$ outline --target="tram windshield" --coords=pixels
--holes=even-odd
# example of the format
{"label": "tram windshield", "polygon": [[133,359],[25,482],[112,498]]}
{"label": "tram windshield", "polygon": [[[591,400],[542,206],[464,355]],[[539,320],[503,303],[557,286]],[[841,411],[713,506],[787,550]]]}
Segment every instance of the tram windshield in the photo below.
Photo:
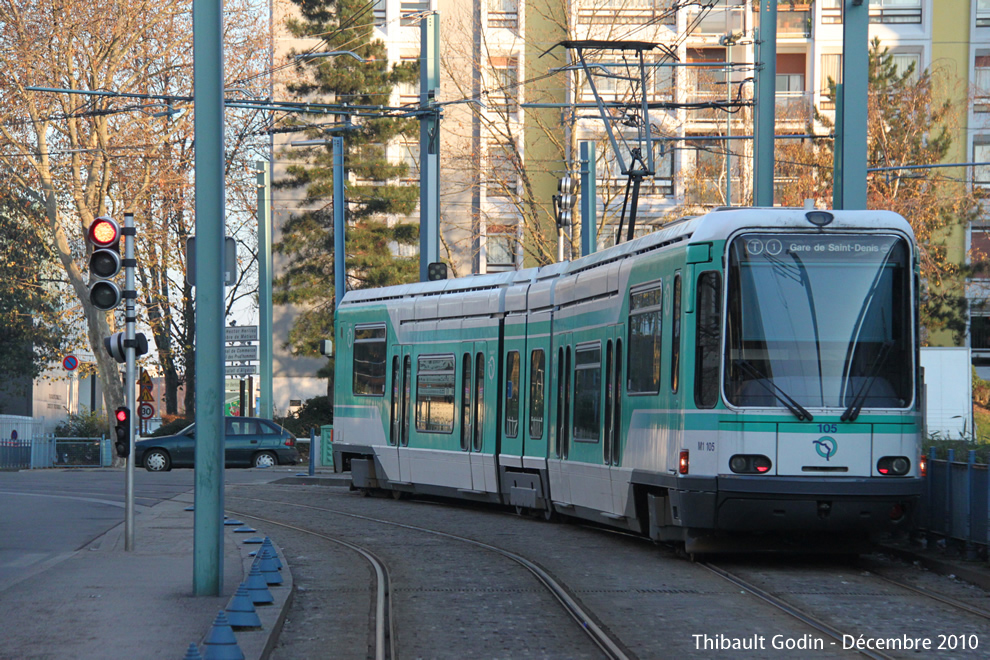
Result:
{"label": "tram windshield", "polygon": [[803,408],[840,407],[854,419],[860,408],[905,408],[911,403],[913,379],[911,268],[907,243],[900,237],[883,235],[797,234],[750,233],[735,238],[729,247],[725,371],[725,395],[730,404],[746,407],[786,407],[799,416]]}

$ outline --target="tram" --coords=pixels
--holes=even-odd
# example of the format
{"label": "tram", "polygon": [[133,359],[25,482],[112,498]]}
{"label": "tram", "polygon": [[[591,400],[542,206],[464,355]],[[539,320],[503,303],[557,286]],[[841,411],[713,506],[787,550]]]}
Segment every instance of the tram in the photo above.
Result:
{"label": "tram", "polygon": [[648,235],[575,260],[525,270],[348,292],[337,309],[333,455],[337,471],[350,470],[354,488],[450,497],[508,505],[523,514],[580,518],[683,545],[688,552],[712,552],[747,537],[756,546],[768,542],[820,548],[823,540],[855,543],[909,523],[917,506],[926,466],[921,451],[917,252],[911,227],[899,214],[882,211],[831,211],[779,208],[727,208],[673,222]]}

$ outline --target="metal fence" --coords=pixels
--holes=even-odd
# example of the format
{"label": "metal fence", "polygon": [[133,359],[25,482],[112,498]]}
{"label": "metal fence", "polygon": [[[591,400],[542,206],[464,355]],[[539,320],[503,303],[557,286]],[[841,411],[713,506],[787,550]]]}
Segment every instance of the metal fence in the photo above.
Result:
{"label": "metal fence", "polygon": [[54,467],[107,467],[112,463],[111,444],[105,437],[95,437],[91,438],[55,438],[55,456]]}
{"label": "metal fence", "polygon": [[928,475],[926,481],[926,495],[922,500],[920,527],[926,531],[964,544],[968,555],[974,558],[980,554],[980,548],[985,553],[990,541],[990,472],[987,465],[975,463],[975,450],[968,451],[966,462],[955,461],[955,450],[949,448],[947,460],[935,459],[935,448],[931,448],[928,463]]}

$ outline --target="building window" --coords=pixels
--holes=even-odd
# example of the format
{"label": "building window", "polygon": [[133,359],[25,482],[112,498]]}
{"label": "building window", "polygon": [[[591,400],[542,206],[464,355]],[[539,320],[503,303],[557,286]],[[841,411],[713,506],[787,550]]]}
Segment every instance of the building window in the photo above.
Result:
{"label": "building window", "polygon": [[488,266],[498,266],[514,268],[516,263],[516,250],[518,243],[515,225],[503,224],[488,224],[486,231],[486,262]]}
{"label": "building window", "polygon": [[354,340],[352,370],[353,374],[352,393],[357,396],[384,396],[385,389],[386,345],[386,330],[384,326],[355,326],[354,331]]}
{"label": "building window", "polygon": [[919,75],[921,55],[917,53],[909,53],[891,52],[891,60],[893,65],[898,76],[902,76],[909,71],[912,71],[908,81],[913,83],[917,81]]}
{"label": "building window", "polygon": [[442,356],[424,356],[418,358],[417,367],[416,408],[416,429],[421,432],[434,433],[451,433],[453,429],[455,381],[455,358],[452,354]]}
{"label": "building window", "polygon": [[810,36],[811,32],[812,14],[809,2],[802,3],[794,2],[779,2],[777,17],[777,36],[785,38],[805,38]]}
{"label": "building window", "polygon": [[990,112],[990,50],[986,49],[977,49],[974,64],[974,84],[975,88],[974,111],[981,113]]}
{"label": "building window", "polygon": [[842,4],[843,0],[821,0],[822,14],[822,24],[826,25],[833,24],[841,24],[842,20]]}
{"label": "building window", "polygon": [[579,0],[578,7],[578,20],[580,24],[612,25],[634,24],[639,25],[674,25],[676,21],[676,12],[673,6],[673,0]]}
{"label": "building window", "polygon": [[635,292],[630,295],[629,337],[627,393],[654,394],[659,392],[661,357],[662,322],[661,318],[663,297],[660,285],[646,291]]}
{"label": "building window", "polygon": [[990,279],[990,226],[972,226],[971,231],[970,249],[971,255],[971,263],[976,270],[974,278],[984,280]]}
{"label": "building window", "polygon": [[[990,137],[982,136],[977,138],[978,142],[974,143],[973,152],[973,162],[978,163],[985,163],[990,162]],[[990,165],[977,165],[973,167],[973,182],[974,188],[985,190],[990,190]]]}
{"label": "building window", "polygon": [[487,192],[488,196],[510,197],[516,193],[518,173],[515,155],[512,144],[497,141],[493,141],[488,144]]}
{"label": "building window", "polygon": [[500,28],[514,30],[518,28],[518,0],[489,0],[488,5],[488,28]]}
{"label": "building window", "polygon": [[975,350],[990,350],[990,317],[984,316],[971,316],[970,321],[971,348]]}
{"label": "building window", "polygon": [[374,0],[373,11],[373,15],[374,25],[377,27],[383,27],[386,22],[386,0]]}
{"label": "building window", "polygon": [[400,5],[401,26],[419,26],[421,15],[426,12],[430,11],[430,0],[401,0]]}
{"label": "building window", "polygon": [[977,0],[976,7],[976,27],[990,27],[990,0]]}
{"label": "building window", "polygon": [[601,345],[597,343],[592,346],[578,346],[575,352],[573,437],[575,441],[598,442],[600,437],[601,423],[601,393],[602,389],[601,372]]}
{"label": "building window", "polygon": [[821,104],[822,109],[835,109],[835,100],[833,97],[834,89],[832,86],[842,83],[842,53],[821,54],[820,81],[820,91],[822,99]]}
{"label": "building window", "polygon": [[419,180],[420,172],[420,150],[418,142],[403,142],[398,145],[398,153],[400,162],[406,165],[406,171],[400,179],[405,182],[415,182]]}
{"label": "building window", "polygon": [[516,58],[492,58],[493,68],[487,98],[487,105],[490,111],[495,111],[504,116],[514,115],[518,109],[519,84],[518,75],[518,64]]}
{"label": "building window", "polygon": [[899,23],[915,24],[922,22],[922,0],[869,0],[869,23],[886,23],[890,24]]}

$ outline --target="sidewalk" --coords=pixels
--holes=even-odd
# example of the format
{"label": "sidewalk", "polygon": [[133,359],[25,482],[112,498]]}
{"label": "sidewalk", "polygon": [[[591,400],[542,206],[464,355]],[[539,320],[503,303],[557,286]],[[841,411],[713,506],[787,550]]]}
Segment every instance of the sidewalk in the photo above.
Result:
{"label": "sidewalk", "polygon": [[[192,596],[193,548],[193,512],[185,510],[193,501],[191,492],[151,507],[135,507],[135,551],[125,552],[123,523],[62,561],[11,586],[0,601],[0,617],[5,627],[0,643],[0,659],[167,659],[182,660],[192,642],[201,649],[214,621],[249,572],[253,559],[248,554],[261,546],[242,542],[246,539],[266,535],[262,529],[255,533],[234,533],[235,526],[224,526],[223,596],[217,597]],[[291,599],[292,581],[286,565],[282,571],[284,585],[269,588],[276,603],[256,608],[263,625],[259,631],[234,633],[246,660],[265,658],[276,638]]]}

